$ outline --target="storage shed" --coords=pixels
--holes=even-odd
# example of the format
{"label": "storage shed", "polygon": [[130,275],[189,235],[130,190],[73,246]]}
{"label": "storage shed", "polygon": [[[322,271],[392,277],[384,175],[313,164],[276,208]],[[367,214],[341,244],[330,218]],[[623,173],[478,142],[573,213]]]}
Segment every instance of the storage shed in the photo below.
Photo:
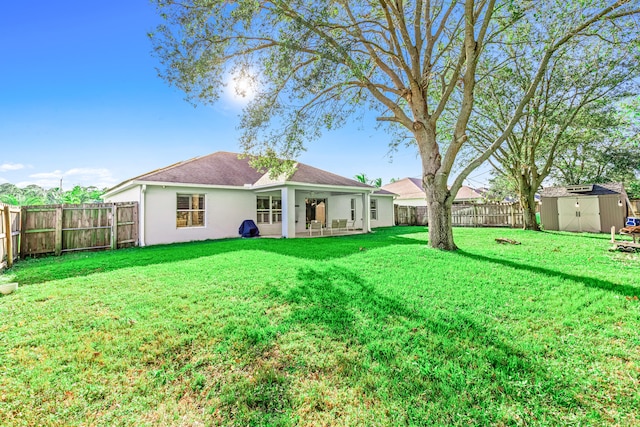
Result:
{"label": "storage shed", "polygon": [[548,187],[541,191],[541,224],[545,230],[553,230],[583,232],[610,232],[611,226],[615,226],[617,230],[623,227],[627,213],[628,199],[622,183],[608,183],[604,184],[579,185],[559,187]]}

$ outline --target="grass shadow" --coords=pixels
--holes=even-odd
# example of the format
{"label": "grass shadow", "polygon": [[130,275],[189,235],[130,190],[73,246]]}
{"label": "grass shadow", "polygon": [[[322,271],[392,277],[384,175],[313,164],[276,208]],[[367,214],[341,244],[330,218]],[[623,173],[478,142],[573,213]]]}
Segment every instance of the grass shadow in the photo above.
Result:
{"label": "grass shadow", "polygon": [[[419,408],[427,402],[440,401],[446,407],[446,402],[456,402],[461,394],[475,394],[466,408],[481,415],[482,410],[473,402],[482,399],[500,400],[511,393],[521,393],[516,384],[521,380],[529,381],[555,391],[550,394],[558,405],[575,405],[573,397],[563,392],[566,385],[559,379],[549,376],[545,367],[540,367],[531,355],[511,343],[509,338],[500,336],[500,332],[480,322],[473,314],[449,310],[432,311],[425,308],[422,301],[403,301],[384,295],[354,272],[342,267],[329,266],[323,269],[315,268],[301,268],[298,274],[299,285],[282,297],[295,309],[285,323],[311,330],[310,336],[318,335],[318,328],[334,339],[360,346],[365,353],[361,360],[352,361],[350,368],[340,370],[354,377],[354,381],[364,381],[376,364],[379,384],[385,384],[397,401],[407,405],[409,423],[421,421],[425,415]],[[376,395],[378,386],[374,383],[367,389],[372,395]]]}
{"label": "grass shadow", "polygon": [[497,264],[519,270],[524,270],[551,277],[570,280],[591,288],[595,288],[614,292],[624,296],[634,296],[640,294],[640,287],[615,283],[600,279],[561,272],[541,267],[533,266],[502,259],[471,253],[463,250],[459,250],[454,253],[459,256],[477,261]]}
{"label": "grass shadow", "polygon": [[213,240],[123,249],[114,251],[74,253],[57,257],[51,256],[29,259],[16,263],[14,267],[5,273],[15,275],[15,279],[22,285],[33,284],[112,271],[125,268],[139,267],[190,260],[239,251],[265,251],[281,255],[312,260],[330,260],[352,255],[364,249],[382,248],[393,245],[418,245],[423,242],[401,236],[405,234],[424,230],[424,227],[416,227],[412,230],[392,228],[380,229],[368,234],[310,239],[244,239],[240,238]]}

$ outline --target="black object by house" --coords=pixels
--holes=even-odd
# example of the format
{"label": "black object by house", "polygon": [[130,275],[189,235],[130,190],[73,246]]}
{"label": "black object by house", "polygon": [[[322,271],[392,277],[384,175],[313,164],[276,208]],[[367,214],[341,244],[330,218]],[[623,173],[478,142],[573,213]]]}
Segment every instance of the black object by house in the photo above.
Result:
{"label": "black object by house", "polygon": [[254,221],[249,219],[250,220],[244,220],[239,228],[239,234],[243,237],[259,237],[259,230]]}

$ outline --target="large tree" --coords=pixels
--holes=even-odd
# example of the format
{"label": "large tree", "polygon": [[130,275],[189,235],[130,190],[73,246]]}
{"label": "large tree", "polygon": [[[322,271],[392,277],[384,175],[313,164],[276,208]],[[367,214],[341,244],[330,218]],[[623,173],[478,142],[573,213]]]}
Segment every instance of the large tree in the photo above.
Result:
{"label": "large tree", "polygon": [[[552,59],[532,99],[525,109],[523,117],[502,145],[497,149],[489,160],[497,173],[505,176],[517,191],[524,214],[524,229],[539,230],[536,220],[535,195],[546,178],[560,171],[566,175],[581,174],[581,178],[596,182],[602,182],[587,175],[584,164],[590,165],[589,171],[600,175],[602,180],[604,170],[632,171],[630,167],[638,158],[627,145],[631,125],[614,105],[638,90],[639,86],[635,80],[640,74],[640,47],[639,43],[616,44],[614,32],[611,39],[592,37],[582,41],[586,51],[578,52],[574,49],[564,49]],[[530,85],[534,69],[529,57],[521,52],[534,46],[525,44],[513,49],[514,62],[496,73],[502,78],[479,83],[480,94],[476,97],[475,112],[469,125],[473,144],[481,153],[485,151],[508,124],[513,114],[512,98]],[[565,176],[565,181],[577,181],[574,177]]]}
{"label": "large tree", "polygon": [[[611,1],[595,0],[582,2],[469,0],[465,1],[431,0],[290,1],[156,0],[161,14],[168,21],[152,35],[156,52],[164,66],[160,74],[170,83],[184,90],[190,99],[197,102],[214,102],[222,89],[225,73],[252,76],[258,81],[257,94],[244,111],[241,143],[246,151],[261,155],[257,166],[270,167],[279,166],[275,159],[296,157],[307,140],[317,137],[320,131],[344,124],[350,114],[366,109],[379,113],[378,120],[397,126],[414,139],[422,161],[423,184],[429,209],[429,246],[451,250],[456,249],[451,228],[451,204],[464,179],[490,155],[508,137],[519,120],[556,52],[575,38],[585,37],[587,32],[608,32],[607,28],[639,12],[636,2],[628,0]],[[517,96],[511,120],[487,150],[468,163],[448,187],[458,154],[468,141],[467,128],[474,102],[478,64],[482,58],[491,58],[498,67],[513,60],[503,46],[519,42],[522,34],[537,38],[537,47],[528,53],[536,65],[530,86]],[[491,71],[482,78],[492,79]],[[449,114],[451,120],[441,120]]]}

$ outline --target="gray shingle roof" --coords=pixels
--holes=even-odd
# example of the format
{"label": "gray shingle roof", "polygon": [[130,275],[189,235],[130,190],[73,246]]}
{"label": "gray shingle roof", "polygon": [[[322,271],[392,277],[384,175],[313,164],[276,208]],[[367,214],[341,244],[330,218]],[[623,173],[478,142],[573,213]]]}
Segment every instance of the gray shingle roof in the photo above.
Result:
{"label": "gray shingle roof", "polygon": [[593,184],[593,189],[589,192],[572,192],[568,191],[566,186],[547,187],[540,191],[541,197],[573,197],[582,195],[585,196],[593,196],[613,194],[625,194],[623,183],[605,183],[603,184]]}
{"label": "gray shingle roof", "polygon": [[263,174],[250,167],[248,158],[240,159],[236,153],[224,152],[216,152],[211,154],[184,161],[140,176],[134,179],[142,181],[156,181],[160,182],[194,184],[231,186],[242,186],[255,183]]}
{"label": "gray shingle roof", "polygon": [[[256,184],[265,174],[258,171],[249,165],[249,158],[239,158],[239,154],[228,152],[216,152],[211,154],[184,161],[144,174],[126,181],[140,181],[206,185],[237,186],[242,187],[246,184]],[[355,180],[343,177],[299,162],[296,170],[287,181],[292,182],[324,185],[369,188],[374,188]],[[278,181],[267,180],[273,183]],[[123,184],[119,184],[116,188]]]}
{"label": "gray shingle roof", "polygon": [[355,187],[372,188],[371,186],[352,179],[347,178],[298,162],[296,171],[293,174],[287,181],[312,184],[330,185]]}

